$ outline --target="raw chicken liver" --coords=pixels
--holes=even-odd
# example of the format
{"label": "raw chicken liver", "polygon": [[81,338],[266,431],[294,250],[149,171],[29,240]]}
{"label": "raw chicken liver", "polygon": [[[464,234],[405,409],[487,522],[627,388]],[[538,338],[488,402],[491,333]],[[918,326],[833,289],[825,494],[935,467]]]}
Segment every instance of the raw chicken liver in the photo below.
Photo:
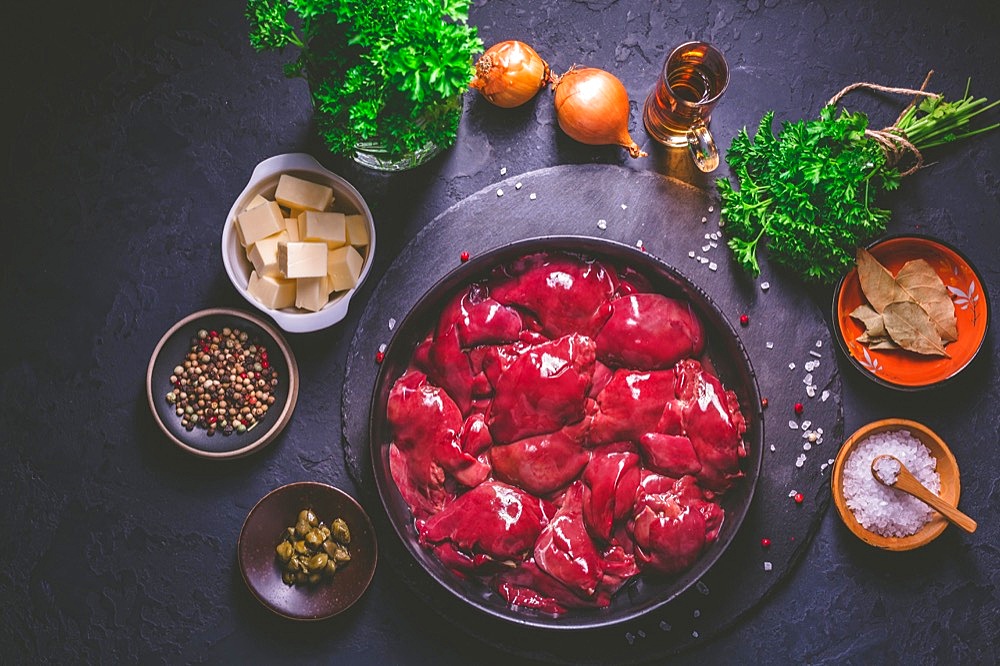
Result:
{"label": "raw chicken liver", "polygon": [[700,355],[704,346],[704,336],[701,324],[692,310],[690,304],[653,293],[639,293],[618,298],[611,302],[612,313],[597,337],[597,355],[600,361],[610,366],[644,370],[667,369],[681,359]]}

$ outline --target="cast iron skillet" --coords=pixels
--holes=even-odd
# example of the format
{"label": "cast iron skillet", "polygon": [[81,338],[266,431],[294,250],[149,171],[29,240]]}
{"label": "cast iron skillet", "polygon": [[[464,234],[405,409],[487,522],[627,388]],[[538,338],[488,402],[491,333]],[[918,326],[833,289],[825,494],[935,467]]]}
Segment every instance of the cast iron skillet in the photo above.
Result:
{"label": "cast iron skillet", "polygon": [[[425,294],[403,320],[387,349],[375,383],[371,410],[370,441],[373,470],[382,504],[396,533],[416,562],[447,591],[485,614],[520,625],[546,629],[567,630],[595,629],[631,620],[668,603],[698,581],[721,556],[737,532],[749,508],[761,466],[763,442],[763,424],[758,387],[748,354],[730,323],[705,292],[671,266],[631,246],[596,238],[568,236],[548,236],[518,241],[480,255],[450,272]],[[411,512],[391,478],[387,452],[393,435],[385,417],[388,395],[394,382],[405,370],[416,346],[436,324],[445,303],[462,288],[487,276],[493,268],[530,253],[564,251],[599,259],[620,269],[630,267],[649,279],[656,290],[665,295],[689,300],[706,328],[706,354],[702,359],[738,397],[748,425],[745,440],[749,454],[740,464],[746,476],[724,496],[725,521],[716,540],[690,569],[670,578],[644,574],[634,578],[614,596],[609,607],[602,609],[572,609],[559,617],[529,609],[511,609],[503,598],[477,580],[461,578],[446,568],[431,552],[420,547]]]}

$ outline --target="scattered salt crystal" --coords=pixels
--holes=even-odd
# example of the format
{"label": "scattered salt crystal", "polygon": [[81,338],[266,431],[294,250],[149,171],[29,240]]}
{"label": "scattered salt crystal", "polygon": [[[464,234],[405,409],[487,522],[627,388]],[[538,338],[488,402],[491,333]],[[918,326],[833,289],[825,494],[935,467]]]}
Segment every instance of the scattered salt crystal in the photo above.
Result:
{"label": "scattered salt crystal", "polygon": [[796,459],[795,464],[796,468],[801,468],[804,464],[807,458],[808,457],[804,454],[800,454],[798,458]]}
{"label": "scattered salt crystal", "polygon": [[790,429],[794,430],[798,430],[799,426],[797,422],[793,420],[789,420],[788,424]]}
{"label": "scattered salt crystal", "polygon": [[519,191],[522,187],[523,186],[521,182],[519,180],[515,185],[515,189]]}
{"label": "scattered salt crystal", "polygon": [[789,370],[794,370],[796,366],[797,365],[793,362],[790,362],[788,365]]}
{"label": "scattered salt crystal", "polygon": [[507,168],[505,167],[501,167],[500,172],[499,172],[501,176],[506,175],[507,171]]}
{"label": "scattered salt crystal", "polygon": [[775,452],[776,450],[774,444],[770,445],[770,451]]}
{"label": "scattered salt crystal", "polygon": [[712,232],[709,236],[711,240],[718,240],[720,236],[718,232]]}
{"label": "scattered salt crystal", "polygon": [[711,235],[710,233],[706,233],[704,236],[705,241],[706,240],[710,240],[711,239]]}
{"label": "scattered salt crystal", "polygon": [[811,450],[812,446],[809,442],[805,442],[802,447],[804,451],[808,451]]}
{"label": "scattered salt crystal", "polygon": [[812,356],[816,358],[822,358],[822,355],[814,350],[810,350],[809,353]]}
{"label": "scattered salt crystal", "polygon": [[830,391],[828,390],[824,390],[821,395],[821,401],[825,402],[830,396]]}
{"label": "scattered salt crystal", "polygon": [[625,637],[626,641],[631,645],[634,644],[636,636],[630,632],[626,632]]}
{"label": "scattered salt crystal", "polygon": [[636,241],[635,245],[637,248],[641,248],[643,247],[643,243],[642,239],[640,239]]}
{"label": "scattered salt crystal", "polygon": [[503,190],[498,188],[496,191],[497,198],[498,197],[502,197],[504,193]]}
{"label": "scattered salt crystal", "polygon": [[811,372],[808,372],[803,378],[803,383],[807,385],[811,385],[813,382],[813,376]]}
{"label": "scattered salt crystal", "polygon": [[765,345],[767,349],[773,349],[775,343],[768,341]]}
{"label": "scattered salt crystal", "polygon": [[381,343],[378,349],[379,352],[383,352],[384,353],[387,347],[387,346],[385,343]]}
{"label": "scattered salt crystal", "polygon": [[640,629],[641,630],[637,630],[637,634],[640,638],[644,638],[646,637],[646,633],[645,631]]}
{"label": "scattered salt crystal", "polygon": [[695,631],[692,631],[692,636],[693,638],[697,638],[699,637],[699,633],[696,629]]}
{"label": "scattered salt crystal", "polygon": [[691,258],[695,258],[696,256],[696,255],[695,251],[689,251],[688,256]]}
{"label": "scattered salt crystal", "polygon": [[394,330],[395,326],[397,322],[395,318],[390,318],[388,321],[388,328],[390,331]]}
{"label": "scattered salt crystal", "polygon": [[825,470],[829,465],[826,463],[822,463],[820,466],[820,470],[821,472]]}
{"label": "scattered salt crystal", "polygon": [[703,224],[706,223],[708,218],[703,216],[701,220],[701,221]]}
{"label": "scattered salt crystal", "polygon": [[710,241],[708,245],[712,248],[716,248],[718,247],[718,243],[714,241]]}
{"label": "scattered salt crystal", "polygon": [[931,518],[932,511],[928,505],[898,490],[884,486],[875,479],[871,472],[871,463],[877,455],[886,454],[895,456],[926,487],[935,494],[940,494],[941,482],[936,467],[936,460],[927,448],[906,430],[880,432],[863,440],[847,458],[844,466],[843,493],[847,505],[864,528],[882,535],[898,537],[914,534]]}
{"label": "scattered salt crystal", "polygon": [[766,291],[768,290],[770,286],[769,282],[765,281],[760,284],[760,287],[762,291]]}
{"label": "scattered salt crystal", "polygon": [[672,628],[672,626],[664,620],[659,621],[659,626],[662,631],[670,631]]}
{"label": "scattered salt crystal", "polygon": [[626,204],[622,203],[621,205],[621,209],[624,210],[625,210],[629,207]]}
{"label": "scattered salt crystal", "polygon": [[709,595],[709,589],[707,585],[701,581],[697,581],[696,586],[697,590],[703,595]]}
{"label": "scattered salt crystal", "polygon": [[693,612],[693,617],[697,619],[701,616],[700,610],[696,609]]}
{"label": "scattered salt crystal", "polygon": [[804,369],[808,372],[812,372],[816,367],[816,362],[814,361],[807,361],[804,365]]}
{"label": "scattered salt crystal", "polygon": [[698,261],[703,264],[707,264],[710,260],[706,257],[702,256],[698,256]]}
{"label": "scattered salt crystal", "polygon": [[806,388],[806,392],[808,397],[810,398],[814,398],[816,394],[816,389],[815,385],[807,385]]}
{"label": "scattered salt crystal", "polygon": [[832,465],[835,461],[833,458],[830,458],[827,463]]}
{"label": "scattered salt crystal", "polygon": [[772,563],[769,561],[764,561],[763,563],[763,567],[764,571],[772,571],[773,567]]}
{"label": "scattered salt crystal", "polygon": [[718,267],[716,263],[714,262],[710,262],[708,266],[711,271],[716,271]]}
{"label": "scattered salt crystal", "polygon": [[529,195],[529,199],[531,200],[535,200],[537,197],[536,193],[532,193]]}
{"label": "scattered salt crystal", "polygon": [[597,222],[597,227],[602,230],[605,230],[607,227],[607,221],[604,219],[599,219]]}
{"label": "scattered salt crystal", "polygon": [[811,427],[812,423],[811,420],[806,420],[802,422],[801,426],[802,430],[807,430]]}
{"label": "scattered salt crystal", "polygon": [[703,252],[707,252],[711,249],[711,245],[707,244],[701,247],[701,251]]}
{"label": "scattered salt crystal", "polygon": [[817,348],[821,348],[823,345],[823,341],[821,340],[817,340],[815,344],[815,345]]}
{"label": "scattered salt crystal", "polygon": [[790,489],[788,496],[789,498],[793,498],[797,493],[798,495],[798,491],[794,489],[792,489],[791,491]]}
{"label": "scattered salt crystal", "polygon": [[709,206],[708,208],[708,212],[711,213],[714,211],[714,206]]}

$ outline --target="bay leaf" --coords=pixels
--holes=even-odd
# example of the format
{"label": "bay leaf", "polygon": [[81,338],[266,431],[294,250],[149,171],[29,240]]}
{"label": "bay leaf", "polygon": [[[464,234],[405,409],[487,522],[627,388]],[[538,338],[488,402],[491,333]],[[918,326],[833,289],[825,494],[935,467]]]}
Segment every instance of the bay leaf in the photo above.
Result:
{"label": "bay leaf", "polygon": [[862,304],[848,315],[865,326],[865,336],[872,337],[887,337],[888,335],[885,329],[882,315],[867,304]]}
{"label": "bay leaf", "polygon": [[908,300],[901,291],[894,276],[871,255],[865,248],[859,247],[857,251],[857,267],[860,286],[866,298],[876,312],[882,313],[888,304],[901,300]]}
{"label": "bay leaf", "polygon": [[951,357],[945,350],[940,336],[926,311],[916,303],[909,301],[899,301],[888,304],[883,311],[883,316],[886,329],[889,335],[898,345],[904,349],[925,355],[931,355]]}
{"label": "bay leaf", "polygon": [[858,342],[865,345],[874,350],[878,349],[880,350],[897,349],[901,348],[887,334],[880,336],[869,335],[867,332],[856,338]]}
{"label": "bay leaf", "polygon": [[955,342],[958,337],[955,307],[942,280],[928,262],[922,259],[916,259],[906,263],[895,276],[896,285],[912,300],[922,307],[928,314],[943,342]]}

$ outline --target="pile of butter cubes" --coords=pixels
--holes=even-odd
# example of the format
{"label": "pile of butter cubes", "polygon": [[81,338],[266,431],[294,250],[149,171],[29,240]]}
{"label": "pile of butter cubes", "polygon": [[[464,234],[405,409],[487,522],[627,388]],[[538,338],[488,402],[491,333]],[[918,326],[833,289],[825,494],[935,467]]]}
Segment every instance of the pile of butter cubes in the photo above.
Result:
{"label": "pile of butter cubes", "polygon": [[359,280],[364,263],[364,254],[370,241],[368,225],[363,215],[329,211],[335,198],[331,187],[281,173],[273,201],[257,194],[235,220],[237,235],[253,267],[248,284],[248,292],[266,307],[274,309],[293,307],[315,312],[323,308],[337,293],[353,288]]}

